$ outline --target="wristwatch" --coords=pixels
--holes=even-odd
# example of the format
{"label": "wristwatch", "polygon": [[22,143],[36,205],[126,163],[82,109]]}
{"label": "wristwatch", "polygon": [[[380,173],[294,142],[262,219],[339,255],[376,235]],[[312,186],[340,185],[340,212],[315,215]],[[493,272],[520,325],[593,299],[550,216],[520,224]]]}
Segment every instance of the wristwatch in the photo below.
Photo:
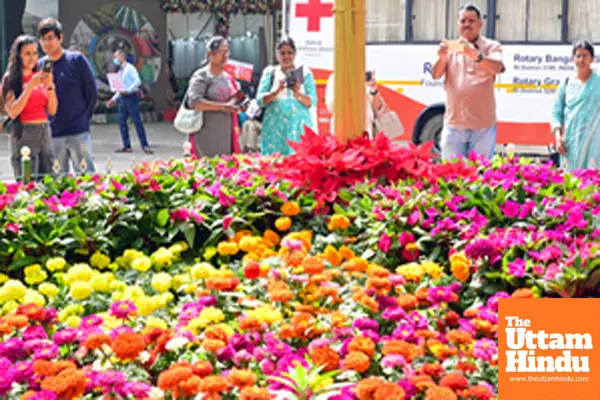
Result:
{"label": "wristwatch", "polygon": [[484,60],[484,56],[481,52],[480,54],[479,52],[478,59],[475,61],[479,63],[483,61]]}
{"label": "wristwatch", "polygon": [[54,90],[54,86],[53,85],[48,87],[47,86],[47,91],[53,91]]}
{"label": "wristwatch", "polygon": [[373,95],[373,96],[378,94],[379,93],[378,89],[373,90],[375,91],[369,91],[370,94]]}

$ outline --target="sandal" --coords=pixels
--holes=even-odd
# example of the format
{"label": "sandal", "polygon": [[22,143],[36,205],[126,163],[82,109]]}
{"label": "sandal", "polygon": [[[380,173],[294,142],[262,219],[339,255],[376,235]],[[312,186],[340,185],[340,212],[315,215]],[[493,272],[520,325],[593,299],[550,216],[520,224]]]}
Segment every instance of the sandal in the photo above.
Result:
{"label": "sandal", "polygon": [[154,152],[150,147],[146,147],[142,149],[144,150],[143,151],[147,154],[154,154]]}
{"label": "sandal", "polygon": [[118,149],[114,152],[119,153],[131,153],[133,152],[132,148],[120,148],[122,149]]}

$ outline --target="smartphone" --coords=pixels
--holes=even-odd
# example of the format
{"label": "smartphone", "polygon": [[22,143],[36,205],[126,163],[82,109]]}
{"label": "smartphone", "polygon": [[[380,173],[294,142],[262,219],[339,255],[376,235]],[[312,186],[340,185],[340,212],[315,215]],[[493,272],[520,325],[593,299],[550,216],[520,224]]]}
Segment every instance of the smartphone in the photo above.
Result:
{"label": "smartphone", "polygon": [[53,62],[54,61],[50,59],[46,59],[44,62],[43,67],[43,72],[48,72],[46,73],[52,72]]}
{"label": "smartphone", "polygon": [[452,40],[447,42],[449,52],[460,52],[464,50],[465,44],[462,40]]}
{"label": "smartphone", "polygon": [[247,97],[239,104],[237,105],[241,108],[245,108],[248,104],[249,106],[250,101],[251,101],[249,97]]}
{"label": "smartphone", "polygon": [[286,75],[286,84],[288,88],[291,88],[295,86],[297,82],[297,77],[294,71],[289,71]]}
{"label": "smartphone", "polygon": [[370,82],[372,80],[373,76],[373,72],[371,71],[366,71],[366,82]]}

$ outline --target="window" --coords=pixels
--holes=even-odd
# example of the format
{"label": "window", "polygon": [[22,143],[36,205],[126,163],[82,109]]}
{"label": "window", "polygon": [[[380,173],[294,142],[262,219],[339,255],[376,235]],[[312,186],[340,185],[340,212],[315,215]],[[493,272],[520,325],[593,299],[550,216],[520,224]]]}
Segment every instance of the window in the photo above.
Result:
{"label": "window", "polygon": [[600,2],[597,0],[571,0],[569,4],[568,17],[568,37],[569,41],[581,40],[584,39],[591,40],[595,42],[600,42]]}
{"label": "window", "polygon": [[406,0],[366,0],[366,38],[367,42],[376,42],[399,41],[405,40]]}
{"label": "window", "polygon": [[37,36],[37,26],[41,20],[49,17],[58,18],[58,0],[27,0],[25,4],[25,10],[22,19],[22,25],[24,33]]}
{"label": "window", "polygon": [[529,12],[528,10],[529,20],[527,26],[527,41],[561,41],[562,37],[562,0],[529,0]]}
{"label": "window", "polygon": [[496,38],[501,41],[560,41],[562,38],[562,0],[498,0],[496,14]]}
{"label": "window", "polygon": [[446,0],[413,0],[412,13],[412,24],[413,40],[422,41],[439,41],[446,36],[446,25],[448,5]]}
{"label": "window", "polygon": [[[449,0],[448,21],[447,38],[455,38],[459,36],[458,29],[458,22],[457,24],[459,9],[467,2],[464,0]],[[487,10],[488,0],[472,0],[468,2],[474,4],[480,9],[483,18],[487,20]],[[484,27],[482,28],[482,32],[485,37],[486,28],[484,23]]]}

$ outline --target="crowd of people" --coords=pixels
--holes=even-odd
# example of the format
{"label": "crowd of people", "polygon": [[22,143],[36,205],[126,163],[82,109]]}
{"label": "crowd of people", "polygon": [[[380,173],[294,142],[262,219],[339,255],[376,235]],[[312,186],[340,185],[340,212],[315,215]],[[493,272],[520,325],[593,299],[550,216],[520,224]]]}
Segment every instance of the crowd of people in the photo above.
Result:
{"label": "crowd of people", "polygon": [[[69,160],[76,171],[85,160],[86,172],[94,172],[90,134],[90,122],[98,96],[94,76],[84,55],[62,49],[63,32],[60,23],[52,18],[40,22],[37,39],[28,35],[17,38],[11,49],[8,68],[2,82],[2,95],[5,111],[13,122],[12,147],[12,163],[16,177],[22,175],[20,148],[30,146],[34,176],[51,173],[54,158],[58,160],[62,172],[69,172]],[[296,63],[296,46],[292,38],[283,37],[276,46],[278,64],[266,67],[262,73],[253,99],[243,92],[239,83],[225,68],[229,58],[228,40],[217,35],[207,43],[207,61],[191,77],[184,100],[184,107],[202,114],[202,128],[189,136],[195,156],[213,156],[241,152],[259,152],[264,155],[292,153],[289,141],[299,141],[306,127],[317,130],[317,93],[315,81],[310,69]],[[433,79],[445,78],[446,108],[441,140],[441,159],[448,160],[475,152],[490,159],[495,153],[497,126],[494,86],[497,75],[505,71],[501,44],[482,35],[483,18],[480,10],[474,4],[467,4],[458,11],[459,40],[441,42],[432,71]],[[552,112],[552,128],[563,165],[567,169],[596,168],[600,162],[600,75],[592,70],[595,49],[589,41],[576,41],[572,51],[576,73],[561,83]],[[118,152],[132,152],[127,121],[131,116],[144,152],[152,154],[140,116],[138,91],[141,83],[136,67],[128,62],[124,51],[117,49],[114,54],[114,62],[122,73],[125,89],[115,94],[107,103],[109,107],[119,103],[119,122],[123,146]],[[380,112],[387,107],[378,89],[375,74],[368,71],[365,86],[366,105],[365,132],[372,136],[376,134]],[[333,112],[334,75],[332,73],[326,89],[326,106]],[[38,43],[47,55],[38,60]]]}

